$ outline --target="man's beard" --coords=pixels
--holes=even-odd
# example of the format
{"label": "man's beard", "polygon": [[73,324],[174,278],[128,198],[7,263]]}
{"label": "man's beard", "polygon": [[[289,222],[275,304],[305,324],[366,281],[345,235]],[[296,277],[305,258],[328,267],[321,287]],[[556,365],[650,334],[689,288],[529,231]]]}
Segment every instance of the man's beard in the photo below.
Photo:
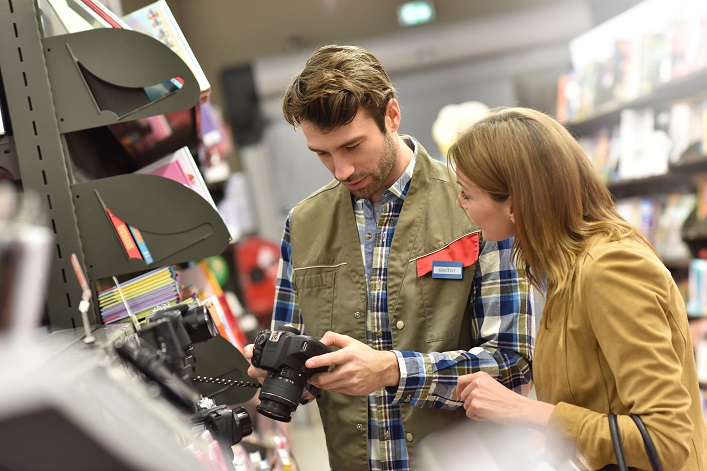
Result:
{"label": "man's beard", "polygon": [[357,181],[368,176],[372,177],[370,182],[363,188],[356,190],[350,190],[356,198],[360,198],[369,199],[380,192],[395,165],[397,156],[396,140],[386,132],[384,136],[383,146],[381,150],[380,159],[377,167],[374,171],[363,174],[353,175],[346,181]]}

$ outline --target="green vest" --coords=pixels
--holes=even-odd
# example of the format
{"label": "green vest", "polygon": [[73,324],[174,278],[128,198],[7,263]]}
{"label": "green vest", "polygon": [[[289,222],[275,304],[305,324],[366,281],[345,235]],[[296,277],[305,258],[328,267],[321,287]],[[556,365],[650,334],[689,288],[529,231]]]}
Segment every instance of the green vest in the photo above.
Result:
{"label": "green vest", "polygon": [[[470,318],[470,301],[472,282],[476,264],[464,268],[462,280],[433,279],[430,273],[417,277],[416,260],[446,247],[457,239],[478,230],[456,204],[456,196],[445,164],[432,159],[418,143],[418,154],[412,180],[396,227],[388,262],[388,307],[394,349],[421,352],[438,352],[473,349]],[[307,334],[319,338],[328,330],[350,336],[366,344],[367,285],[350,191],[337,181],[333,181],[301,202],[293,212],[290,225],[291,234],[293,281]],[[331,468],[335,471],[368,469],[368,407],[367,398],[322,391],[318,401],[326,438]],[[415,446],[424,436],[449,426],[451,422],[464,417],[464,410],[443,410],[402,405],[401,409],[412,469],[415,469]]]}

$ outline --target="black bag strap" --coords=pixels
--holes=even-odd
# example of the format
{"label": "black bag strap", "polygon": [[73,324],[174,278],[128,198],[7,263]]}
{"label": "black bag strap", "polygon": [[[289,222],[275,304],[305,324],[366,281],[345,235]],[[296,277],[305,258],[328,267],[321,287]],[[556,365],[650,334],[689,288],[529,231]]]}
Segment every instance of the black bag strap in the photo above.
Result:
{"label": "black bag strap", "polygon": [[651,438],[642,420],[638,415],[634,414],[630,414],[630,416],[636,424],[642,436],[644,444],[645,449],[650,461],[653,471],[663,471],[663,469],[659,459],[657,451]]}
{"label": "black bag strap", "polygon": [[[651,438],[640,416],[631,413],[630,416],[636,424],[640,432],[643,439],[645,450],[651,464],[653,471],[663,471],[658,455],[657,451]],[[617,416],[613,413],[609,413],[608,416],[612,441],[614,448],[617,461],[618,471],[629,471],[626,464]]]}
{"label": "black bag strap", "polygon": [[617,416],[613,413],[609,413],[608,416],[609,422],[612,441],[617,461],[618,471],[626,471],[628,470],[623,450]]}

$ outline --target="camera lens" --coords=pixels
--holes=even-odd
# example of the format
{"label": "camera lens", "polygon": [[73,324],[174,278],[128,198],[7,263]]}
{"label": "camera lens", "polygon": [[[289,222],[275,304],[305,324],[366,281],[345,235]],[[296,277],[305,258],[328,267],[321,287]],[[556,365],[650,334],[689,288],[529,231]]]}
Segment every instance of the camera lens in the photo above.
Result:
{"label": "camera lens", "polygon": [[243,407],[238,406],[231,410],[231,409],[225,406],[220,406],[206,415],[204,422],[205,427],[218,437],[224,439],[227,447],[231,446],[238,443],[245,437],[252,433],[252,422],[248,413]]}
{"label": "camera lens", "polygon": [[278,373],[269,372],[267,377],[262,386],[261,392],[259,396],[260,402],[256,409],[259,413],[267,417],[283,422],[290,422],[291,418],[291,414],[297,407],[301,399],[304,386],[306,382],[306,376],[288,368],[284,368]]}
{"label": "camera lens", "polygon": [[192,342],[193,343],[197,343],[215,338],[218,334],[218,331],[214,321],[208,309],[204,306],[198,306],[195,308],[191,309],[182,315],[183,320],[183,324]]}

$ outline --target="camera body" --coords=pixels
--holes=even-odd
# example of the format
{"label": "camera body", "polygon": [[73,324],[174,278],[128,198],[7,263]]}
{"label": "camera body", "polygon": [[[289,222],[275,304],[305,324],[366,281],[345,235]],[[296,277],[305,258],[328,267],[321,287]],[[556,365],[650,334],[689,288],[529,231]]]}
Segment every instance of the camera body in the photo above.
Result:
{"label": "camera body", "polygon": [[297,407],[301,399],[303,389],[309,377],[314,374],[327,371],[328,367],[323,367],[312,369],[306,367],[305,363],[309,358],[332,351],[328,347],[313,337],[299,334],[292,326],[285,326],[279,330],[272,331],[266,330],[259,332],[254,341],[253,355],[251,361],[253,366],[269,371],[263,383],[259,398],[261,402],[256,408],[259,413],[273,419],[284,422],[290,422],[292,413]]}
{"label": "camera body", "polygon": [[208,309],[203,306],[181,304],[175,306],[157,310],[147,316],[136,336],[118,340],[113,344],[118,355],[129,363],[149,381],[156,383],[167,400],[183,412],[193,414],[191,422],[194,428],[208,430],[212,437],[218,442],[226,460],[232,461],[233,457],[232,446],[253,432],[251,419],[246,409],[239,406],[232,408],[222,405],[216,405],[211,398],[201,396],[191,383],[196,369],[196,358],[192,344],[205,342],[213,339],[219,335],[216,325]]}
{"label": "camera body", "polygon": [[139,337],[152,345],[160,354],[165,365],[184,381],[190,379],[196,370],[196,358],[194,351],[193,344],[210,340],[218,335],[218,330],[211,315],[205,306],[190,306],[182,304],[155,311],[146,317],[146,322],[138,333]]}

